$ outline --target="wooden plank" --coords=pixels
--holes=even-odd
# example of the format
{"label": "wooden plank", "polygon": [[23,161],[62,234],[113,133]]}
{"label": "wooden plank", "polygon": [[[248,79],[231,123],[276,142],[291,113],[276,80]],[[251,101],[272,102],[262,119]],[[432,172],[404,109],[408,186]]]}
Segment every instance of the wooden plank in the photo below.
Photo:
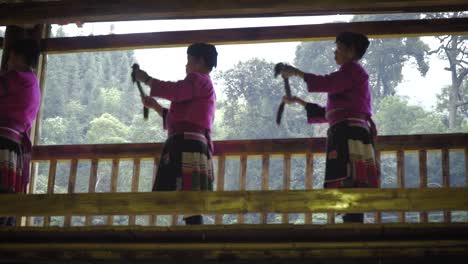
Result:
{"label": "wooden plank", "polygon": [[[41,93],[42,94],[46,92],[44,91],[46,84],[46,77],[48,61],[48,57],[44,52],[40,54],[37,69],[37,76],[39,80],[39,85]],[[41,133],[41,124],[43,112],[43,107],[40,107],[39,111],[32,125],[30,135],[31,133],[31,139],[32,145],[37,145],[40,143]],[[42,25],[39,29],[36,25],[38,33],[40,30],[42,35],[40,39],[48,39],[51,35],[51,24],[47,25]],[[43,106],[45,98],[42,95],[40,100],[41,100],[40,105]]]}
{"label": "wooden plank", "polygon": [[[34,162],[31,162],[31,171],[30,180],[27,193],[29,194],[33,194],[34,192],[36,187],[37,177],[38,163]],[[26,224],[26,226],[33,226],[34,218],[35,217],[27,217]]]}
{"label": "wooden plank", "polygon": [[[461,240],[443,240],[431,239],[424,241],[417,241],[405,240],[396,242],[392,241],[360,241],[356,239],[349,241],[332,242],[314,241],[301,242],[289,241],[278,243],[265,242],[261,243],[252,242],[236,243],[220,241],[208,243],[201,242],[191,243],[184,242],[178,243],[165,242],[155,243],[130,243],[126,242],[118,243],[47,243],[18,243],[6,244],[0,251],[15,263],[26,260],[34,259],[41,260],[44,256],[74,263],[78,260],[89,260],[77,263],[167,263],[171,264],[178,263],[230,263],[234,264],[257,263],[261,264],[276,263],[343,263],[347,264],[368,263],[441,263],[445,261],[457,263],[467,257],[468,242]],[[229,262],[225,260],[227,254],[231,258]]]}
{"label": "wooden plank", "polygon": [[[153,159],[153,163],[152,180],[152,184],[153,184],[152,188],[154,188],[156,176],[160,160],[161,157],[159,156],[155,156]],[[157,215],[152,214],[152,215],[149,216],[149,224],[150,226],[158,224],[157,223]]]}
{"label": "wooden plank", "polygon": [[65,24],[78,21],[89,22],[116,21],[166,19],[213,18],[245,17],[288,16],[355,14],[417,12],[417,13],[430,12],[451,12],[467,10],[466,1],[460,0],[439,1],[435,0],[415,0],[411,1],[385,0],[374,1],[370,0],[351,1],[343,0],[318,0],[314,1],[302,0],[292,0],[286,1],[272,0],[268,1],[258,0],[251,0],[247,2],[232,0],[219,0],[203,1],[195,0],[173,1],[167,0],[153,1],[149,0],[125,1],[117,1],[105,0],[95,1],[86,0],[73,2],[73,9],[68,1],[24,1],[20,3],[13,3],[3,4],[0,10],[0,25],[17,24],[31,24],[38,23]]}
{"label": "wooden plank", "polygon": [[[314,160],[314,156],[313,154],[308,152],[307,154],[306,152],[306,166],[305,185],[305,189],[308,190],[312,190],[313,188],[313,175],[314,169],[313,164]],[[305,216],[305,224],[311,224],[312,222],[312,214],[310,213],[306,213]]]}
{"label": "wooden plank", "polygon": [[[405,188],[405,166],[404,159],[405,161],[404,151],[402,150],[398,150],[397,153],[397,187],[400,188]],[[398,222],[405,222],[405,213],[403,212],[398,212],[397,214]]]}
{"label": "wooden plank", "polygon": [[[75,193],[76,178],[77,174],[78,160],[74,159],[70,162],[69,182],[68,187],[68,193]],[[71,226],[71,216],[65,216],[64,221],[64,227],[68,227]]]}
{"label": "wooden plank", "polygon": [[212,43],[217,45],[226,44],[257,43],[291,41],[305,41],[334,40],[339,33],[345,31],[354,31],[363,33],[372,38],[394,37],[402,37],[457,34],[462,35],[468,33],[468,18],[454,18],[450,19],[423,20],[421,19],[411,20],[331,23],[327,24],[284,26],[246,28],[199,30],[164,32],[146,33],[118,34],[91,36],[52,38],[43,41],[44,52],[51,53],[82,52],[133,49],[140,49],[185,46],[198,42]]}
{"label": "wooden plank", "polygon": [[[382,180],[381,163],[381,151],[376,151],[375,154],[377,170],[378,170],[380,179],[379,180],[379,184],[381,185],[382,184]],[[382,217],[382,212],[380,211],[376,211],[374,215],[374,223],[379,224],[381,223]],[[380,188],[382,186],[379,186],[379,187]]]}
{"label": "wooden plank", "polygon": [[[269,190],[269,169],[270,159],[269,155],[264,154],[262,157],[262,172],[261,170],[262,184],[261,189],[264,191]],[[263,212],[261,215],[261,223],[266,224],[268,215],[267,212]]]}
{"label": "wooden plank", "polygon": [[366,240],[395,241],[395,238],[415,240],[428,240],[436,238],[440,240],[455,239],[465,240],[468,235],[468,223],[430,223],[426,224],[414,223],[396,223],[389,225],[385,224],[375,225],[359,225],[359,231],[356,230],[356,224],[336,225],[297,225],[285,224],[265,225],[261,224],[243,225],[209,225],[166,227],[155,227],[101,226],[68,228],[52,227],[48,228],[26,227],[20,227],[5,229],[0,229],[1,242],[14,243],[29,241],[32,237],[36,243],[50,242],[59,243],[77,241],[79,239],[84,242],[91,242],[93,238],[98,238],[100,242],[125,242],[129,243],[140,242],[197,242],[201,241],[206,242],[222,241],[237,242],[268,242],[313,241],[321,242],[330,241],[348,241],[355,239],[362,241]]}
{"label": "wooden plank", "polygon": [[[267,212],[286,213],[309,212],[365,212],[381,210],[386,211],[407,211],[468,210],[468,188],[407,189],[355,189],[330,189],[307,191],[244,191],[212,192],[185,192],[109,193],[69,194],[15,195],[4,194],[0,196],[0,215],[21,215],[25,216],[44,215],[108,215],[125,213],[126,214],[170,214],[174,213],[187,214],[209,214],[251,212]],[[178,201],[175,205],[174,201]]]}
{"label": "wooden plank", "polygon": [[[51,160],[49,164],[49,171],[47,189],[47,193],[49,194],[53,194],[54,192],[55,179],[56,175],[57,160]],[[51,218],[50,216],[46,216],[45,218],[44,216],[44,226],[49,226],[50,224]]]}
{"label": "wooden plank", "polygon": [[468,187],[468,148],[467,146],[464,150],[464,154],[465,170],[465,185],[463,186]]}
{"label": "wooden plank", "polygon": [[[117,191],[118,184],[119,168],[119,164],[120,160],[118,159],[114,159],[113,158],[111,167],[112,167],[111,171],[111,175],[110,192],[112,193],[116,193]],[[108,215],[106,219],[106,224],[109,225],[113,225],[114,217],[113,215]]]}
{"label": "wooden plank", "polygon": [[[450,187],[450,164],[449,153],[449,149],[443,147],[442,152],[442,186],[445,187]],[[443,212],[444,218],[444,222],[449,223],[447,222],[451,222],[451,212],[449,211],[445,211]]]}
{"label": "wooden plank", "polygon": [[[290,190],[291,174],[291,156],[288,152],[288,154],[285,154],[283,160],[283,190],[286,191]],[[289,214],[284,213],[283,215],[282,213],[282,223],[288,223],[289,221]]]}
{"label": "wooden plank", "polygon": [[[140,171],[140,166],[141,160],[139,159],[135,159],[133,162],[133,170],[131,186],[131,192],[138,192],[139,183]],[[129,215],[129,225],[131,226],[136,224],[136,216],[134,215]]]}
{"label": "wooden plank", "polygon": [[[240,158],[240,162],[239,179],[240,183],[239,190],[244,191],[246,190],[246,182],[247,162],[247,157],[246,155],[242,155]],[[245,215],[243,214],[239,214],[238,218],[238,222],[239,224],[243,224],[245,220]]]}
{"label": "wooden plank", "polygon": [[[225,163],[226,159],[225,156],[219,156],[218,159],[217,178],[217,187],[216,191],[223,191],[224,189],[225,168]],[[216,215],[215,218],[215,224],[220,224],[222,223],[223,215]]]}
{"label": "wooden plank", "polygon": [[[427,170],[427,151],[425,150],[420,150],[419,153],[419,166],[420,188],[427,188],[428,181]],[[425,223],[429,222],[428,221],[428,213],[426,212],[420,212],[420,222]]]}
{"label": "wooden plank", "polygon": [[51,160],[49,164],[48,185],[47,183],[47,193],[50,194],[54,193],[54,189],[55,181],[56,174],[57,160]]}
{"label": "wooden plank", "polygon": [[[65,160],[78,159],[114,159],[112,158],[127,159],[155,157],[162,151],[163,143],[143,143],[139,144],[111,144],[89,145],[67,145],[45,146],[33,146],[33,161],[57,159]],[[309,151],[315,153],[324,153],[326,146],[326,138],[298,138],[296,139],[277,139],[245,140],[215,141],[216,147],[214,155],[250,155],[277,154],[282,155],[286,153],[305,153]],[[376,147],[378,151],[394,151],[403,149],[408,150],[433,149],[452,148],[452,149],[465,148],[465,142],[468,142],[468,133],[455,133],[452,134],[416,135],[394,136],[380,136]]]}
{"label": "wooden plank", "polygon": [[[98,161],[97,159],[93,159],[91,160],[90,175],[89,182],[88,193],[95,193],[95,190],[97,181]],[[85,219],[85,225],[88,226],[92,224],[92,217],[91,215],[87,215]]]}

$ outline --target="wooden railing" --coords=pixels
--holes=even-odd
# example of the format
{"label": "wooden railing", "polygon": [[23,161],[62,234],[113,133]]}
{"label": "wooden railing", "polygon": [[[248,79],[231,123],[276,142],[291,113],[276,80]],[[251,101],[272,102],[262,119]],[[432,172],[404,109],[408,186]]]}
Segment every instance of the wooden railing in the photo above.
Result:
{"label": "wooden railing", "polygon": [[[32,194],[116,192],[150,192],[163,144],[143,144],[75,145],[47,146],[35,146],[33,152],[33,175],[29,190]],[[215,142],[215,187],[216,191],[275,190],[310,190],[320,188],[323,183],[324,154],[326,143],[324,138],[309,138],[307,139],[282,139],[219,141]],[[377,144],[377,155],[382,165],[382,188],[466,187],[468,180],[468,134],[441,134],[437,135],[379,136]],[[336,211],[297,212],[296,222],[308,224],[323,221],[334,223]],[[405,222],[405,216],[416,215],[416,222],[431,222],[430,215],[438,213],[424,211],[424,207],[416,212],[398,212],[393,214],[398,222]],[[277,220],[283,223],[288,223],[288,212],[284,212],[273,219],[264,211],[256,215],[257,223],[268,223]],[[217,213],[213,220],[215,224],[226,223],[226,218],[230,218],[231,222],[246,223],[245,214],[231,215],[222,215]],[[373,222],[378,223],[393,215],[386,212],[375,211]],[[444,222],[450,222],[452,213],[446,210],[441,216]],[[137,215],[128,215],[128,225],[137,224]],[[92,216],[86,215],[83,225],[92,225]],[[157,216],[151,215],[147,224],[152,225],[156,224]],[[64,226],[71,226],[71,216],[65,216]],[[463,179],[458,178],[454,179],[452,169],[463,175]],[[104,224],[114,224],[111,216],[105,220]],[[44,218],[44,225],[50,225],[51,217]],[[177,224],[178,217],[172,214],[172,224]],[[31,217],[28,223],[32,224],[36,218]],[[328,216],[316,213],[326,212]],[[77,189],[86,185],[87,189]],[[410,183],[407,176],[412,176]],[[125,215],[130,212],[120,212]]]}

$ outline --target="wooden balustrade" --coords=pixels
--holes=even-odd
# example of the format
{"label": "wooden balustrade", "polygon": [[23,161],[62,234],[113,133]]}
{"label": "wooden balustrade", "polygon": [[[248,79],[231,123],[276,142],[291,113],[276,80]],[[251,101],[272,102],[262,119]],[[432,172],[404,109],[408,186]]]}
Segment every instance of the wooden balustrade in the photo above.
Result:
{"label": "wooden balustrade", "polygon": [[[144,144],[69,145],[55,146],[35,146],[33,150],[34,173],[31,182],[35,183],[30,193],[54,193],[58,173],[57,162],[70,161],[69,178],[64,190],[71,195],[75,192],[77,178],[83,177],[76,172],[81,163],[90,162],[88,194],[94,193],[99,182],[98,171],[104,161],[110,161],[111,165],[109,186],[110,192],[116,192],[119,186],[119,180],[122,176],[119,172],[119,164],[124,161],[131,163],[128,183],[132,192],[151,190],[162,146],[161,142]],[[320,177],[313,177],[323,165],[326,140],[322,138],[309,138],[305,139],[276,139],[219,141],[215,142],[216,178],[216,191],[225,191],[227,170],[232,168],[226,165],[228,160],[237,160],[239,164],[238,185],[234,190],[245,191],[251,176],[248,172],[248,160],[258,162],[257,171],[261,181],[256,181],[257,190],[270,191],[270,178],[282,174],[282,184],[281,191],[292,190],[293,175],[291,173],[293,159],[300,160],[300,165],[304,172],[304,186],[298,186],[305,191],[320,185]],[[394,160],[391,164],[396,167],[394,178],[396,185],[391,187],[403,190],[405,186],[405,158],[410,154],[415,154],[419,163],[414,169],[419,175],[419,188],[428,188],[428,154],[433,153],[440,153],[441,187],[450,188],[450,161],[452,153],[460,153],[465,156],[463,168],[467,171],[468,134],[442,134],[436,135],[380,136],[377,142],[377,155],[380,167],[381,159]],[[313,223],[314,215],[309,211],[298,211],[294,213],[304,213],[302,223]],[[223,224],[223,213],[230,212],[219,210],[215,212],[214,224]],[[429,222],[428,212],[419,207],[419,222]],[[136,224],[138,215],[129,211],[123,211],[119,215],[130,213],[128,223],[132,225]],[[379,223],[384,220],[383,212],[375,207],[374,222]],[[38,186],[38,176],[48,175],[46,188]],[[334,223],[336,210],[319,212],[328,214],[328,223]],[[260,215],[260,223],[268,223],[268,211],[258,211]],[[151,162],[153,170],[144,174],[142,168],[143,162]],[[246,223],[245,211],[238,211],[237,223]],[[405,221],[405,212],[399,210],[396,215],[399,222]],[[157,224],[157,216],[153,214],[148,216],[150,225]],[[451,210],[443,211],[444,221],[450,222]],[[85,225],[91,225],[93,213],[86,214]],[[282,211],[282,223],[289,222],[287,211]],[[65,226],[71,225],[71,216],[65,216],[64,221]],[[50,215],[45,214],[44,225],[50,225]],[[177,224],[177,215],[172,210],[172,224]],[[107,224],[113,224],[113,215],[107,215]],[[48,166],[48,170],[39,170],[40,164]],[[271,171],[271,166],[280,168],[282,164],[282,169]],[[283,159],[281,164],[276,162],[278,156]],[[144,184],[144,190],[139,189],[142,180]],[[468,175],[464,178],[466,187]]]}

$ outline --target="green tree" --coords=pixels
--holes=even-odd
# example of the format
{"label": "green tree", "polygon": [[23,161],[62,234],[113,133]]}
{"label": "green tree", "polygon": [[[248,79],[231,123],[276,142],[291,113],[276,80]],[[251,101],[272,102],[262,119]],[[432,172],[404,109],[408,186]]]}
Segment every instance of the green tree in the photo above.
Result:
{"label": "green tree", "polygon": [[217,78],[222,80],[225,85],[224,92],[226,96],[226,100],[219,103],[220,108],[222,112],[222,126],[225,130],[226,139],[257,138],[275,138],[311,136],[311,129],[306,123],[306,117],[304,109],[297,110],[296,108],[286,107],[281,126],[277,126],[275,122],[277,108],[284,93],[282,81],[278,79],[274,79],[273,74],[274,63],[258,59],[252,59],[245,62],[239,62],[232,69],[219,73]]}
{"label": "green tree", "polygon": [[[467,93],[463,86],[464,83],[468,74],[468,36],[454,35],[438,36],[439,47],[429,53],[433,54],[437,54],[440,58],[445,60],[449,66],[444,69],[451,73],[451,86],[447,87],[445,92],[443,91],[440,98],[443,102],[439,103],[439,108],[444,107],[448,113],[448,126],[452,131],[462,126],[462,119],[466,118],[468,111],[468,100],[466,100]],[[455,12],[453,13],[437,13],[424,15],[426,17],[432,19],[466,17],[466,12]]]}
{"label": "green tree", "polygon": [[436,113],[425,111],[422,107],[418,106],[410,105],[407,98],[396,96],[388,96],[382,100],[378,111],[375,115],[375,121],[380,135],[401,135],[416,134],[437,133],[441,133],[445,132],[445,127],[442,121],[442,115]]}
{"label": "green tree", "polygon": [[86,135],[87,143],[123,143],[127,142],[129,128],[112,115],[105,112],[103,115],[94,119],[90,123],[90,127]]}

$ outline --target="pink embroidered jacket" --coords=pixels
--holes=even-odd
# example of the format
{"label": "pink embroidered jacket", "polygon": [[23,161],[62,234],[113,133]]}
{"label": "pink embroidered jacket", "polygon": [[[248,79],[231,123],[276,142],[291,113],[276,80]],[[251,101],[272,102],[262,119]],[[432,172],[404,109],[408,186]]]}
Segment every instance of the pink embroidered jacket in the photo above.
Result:
{"label": "pink embroidered jacket", "polygon": [[208,133],[211,132],[215,114],[215,105],[216,97],[214,88],[210,76],[207,74],[198,73],[194,72],[187,75],[185,79],[176,82],[162,81],[154,78],[150,82],[151,89],[150,96],[163,98],[171,101],[171,105],[168,111],[164,126],[169,130],[169,136],[175,130],[181,127],[193,127],[206,130]]}

